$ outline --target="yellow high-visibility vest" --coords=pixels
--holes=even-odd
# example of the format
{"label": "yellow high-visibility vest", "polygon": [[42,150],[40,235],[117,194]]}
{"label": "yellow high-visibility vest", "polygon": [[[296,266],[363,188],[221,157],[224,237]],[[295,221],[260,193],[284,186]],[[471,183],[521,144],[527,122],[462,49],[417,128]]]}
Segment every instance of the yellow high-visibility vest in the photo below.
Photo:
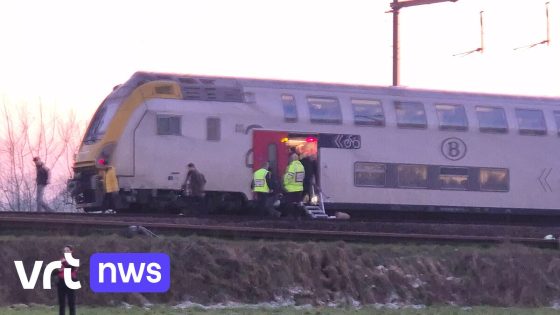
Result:
{"label": "yellow high-visibility vest", "polygon": [[105,175],[105,191],[108,193],[117,192],[119,191],[119,187],[118,180],[116,175],[116,171],[114,167],[110,167],[106,170]]}
{"label": "yellow high-visibility vest", "polygon": [[289,165],[284,176],[284,180],[283,181],[285,190],[288,192],[296,192],[303,191],[303,182],[305,174],[305,171],[303,166],[299,160],[293,160]]}
{"label": "yellow high-visibility vest", "polygon": [[254,192],[265,193],[269,193],[270,189],[267,182],[266,177],[268,173],[268,170],[262,168],[254,172],[253,179],[253,190]]}

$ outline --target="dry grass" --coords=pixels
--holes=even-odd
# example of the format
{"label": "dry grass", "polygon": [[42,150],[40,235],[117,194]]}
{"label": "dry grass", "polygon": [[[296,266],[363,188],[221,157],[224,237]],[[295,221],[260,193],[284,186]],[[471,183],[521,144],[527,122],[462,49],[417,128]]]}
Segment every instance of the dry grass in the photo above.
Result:
{"label": "dry grass", "polygon": [[[354,305],[395,303],[401,305],[444,305],[450,303],[462,305],[526,306],[535,307],[552,305],[560,295],[560,261],[556,251],[535,249],[518,246],[506,246],[494,248],[411,245],[363,245],[343,243],[232,241],[195,237],[170,237],[162,239],[130,238],[113,235],[72,238],[68,237],[0,237],[0,262],[7,268],[0,268],[0,304],[7,305],[18,303],[31,303],[52,304],[56,301],[54,290],[22,290],[12,260],[23,260],[28,271],[35,260],[51,261],[59,258],[59,250],[63,244],[75,244],[77,256],[83,260],[80,275],[83,289],[77,293],[79,305],[119,305],[122,301],[138,306],[148,302],[172,304],[188,301],[209,305],[229,301],[252,303],[275,301],[289,305],[321,305],[327,303],[342,305]],[[97,252],[167,252],[171,259],[172,275],[171,288],[166,294],[95,294],[89,290],[89,256]]]}
{"label": "dry grass", "polygon": [[[547,308],[533,309],[479,307],[471,308],[445,307],[433,307],[421,309],[391,309],[363,308],[359,309],[343,308],[298,308],[259,309],[251,308],[217,309],[210,310],[195,308],[184,310],[175,309],[170,307],[138,308],[140,307],[125,308],[121,307],[105,308],[79,307],[77,311],[82,315],[182,315],[186,314],[193,315],[264,315],[272,314],[281,315],[330,315],[338,314],[343,315],[347,314],[358,315],[524,315],[528,314],[535,315],[549,315],[558,314],[558,310]],[[22,309],[0,308],[0,313],[6,315],[53,315],[58,314],[58,310],[53,307],[47,307],[40,306]]]}

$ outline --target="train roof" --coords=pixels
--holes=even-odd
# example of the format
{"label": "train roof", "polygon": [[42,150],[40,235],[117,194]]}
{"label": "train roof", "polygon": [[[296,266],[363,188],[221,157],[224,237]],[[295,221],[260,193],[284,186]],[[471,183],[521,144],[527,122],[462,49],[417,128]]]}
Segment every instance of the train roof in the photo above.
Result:
{"label": "train roof", "polygon": [[173,81],[178,82],[181,86],[194,87],[211,87],[234,88],[242,89],[251,87],[256,88],[264,88],[294,90],[308,90],[320,92],[340,92],[401,97],[417,97],[451,99],[468,99],[473,101],[493,99],[495,100],[506,99],[510,101],[520,101],[550,103],[557,102],[560,106],[560,97],[516,95],[492,93],[487,93],[452,91],[413,88],[400,86],[379,86],[355,84],[314,82],[304,81],[295,81],[272,79],[263,79],[200,75],[190,74],[181,74],[148,72],[138,71],[123,85],[130,88],[134,88],[147,82],[160,80]]}

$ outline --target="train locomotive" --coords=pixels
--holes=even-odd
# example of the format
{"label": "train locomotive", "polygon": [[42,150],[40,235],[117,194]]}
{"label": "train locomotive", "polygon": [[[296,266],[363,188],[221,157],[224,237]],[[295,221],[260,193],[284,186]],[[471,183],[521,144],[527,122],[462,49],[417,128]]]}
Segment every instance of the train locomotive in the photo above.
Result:
{"label": "train locomotive", "polygon": [[385,87],[144,72],[137,72],[126,82],[114,88],[97,109],[86,131],[73,166],[74,174],[68,185],[77,206],[87,212],[111,209],[118,211],[166,211],[176,203],[189,163],[194,163],[207,178],[206,193],[207,204],[241,210],[252,197],[250,182],[253,173],[265,160],[271,163],[272,170],[280,179],[287,165],[290,150],[304,153],[317,161],[318,205],[328,213],[341,209],[354,211],[399,210],[527,213],[532,212],[554,212],[560,210],[560,195],[556,191],[560,182],[559,162],[560,98],[519,96],[415,89],[404,87]]}

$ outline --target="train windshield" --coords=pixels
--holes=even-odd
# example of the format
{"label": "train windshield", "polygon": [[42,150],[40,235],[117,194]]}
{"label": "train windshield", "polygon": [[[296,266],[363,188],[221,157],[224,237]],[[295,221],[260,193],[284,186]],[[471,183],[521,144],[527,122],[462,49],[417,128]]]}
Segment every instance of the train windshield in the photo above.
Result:
{"label": "train windshield", "polygon": [[111,99],[113,100],[105,100],[99,108],[95,114],[90,124],[84,139],[84,144],[91,144],[101,139],[101,138],[105,133],[109,124],[117,110],[120,104],[120,100]]}

